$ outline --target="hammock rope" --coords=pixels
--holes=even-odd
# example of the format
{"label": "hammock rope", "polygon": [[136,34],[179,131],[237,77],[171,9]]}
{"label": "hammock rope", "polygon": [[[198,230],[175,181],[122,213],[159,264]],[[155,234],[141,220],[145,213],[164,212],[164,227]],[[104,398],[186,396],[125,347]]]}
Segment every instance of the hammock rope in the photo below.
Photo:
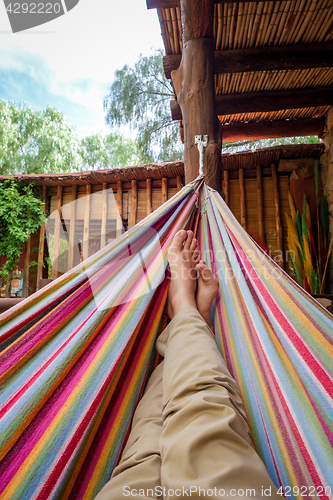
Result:
{"label": "hammock rope", "polygon": [[197,235],[204,258],[219,279],[220,292],[211,309],[218,345],[231,373],[238,382],[257,449],[277,487],[290,498],[332,499],[333,481],[333,327],[332,316],[303,290],[271,259],[261,250],[240,225],[218,194],[203,184],[202,175],[128,232],[58,279],[0,317],[0,499],[56,499],[60,500],[93,499],[108,480],[126,442],[134,410],[157,360],[154,342],[166,324],[163,312],[168,290],[167,267],[167,250],[176,232],[183,228],[192,228]]}

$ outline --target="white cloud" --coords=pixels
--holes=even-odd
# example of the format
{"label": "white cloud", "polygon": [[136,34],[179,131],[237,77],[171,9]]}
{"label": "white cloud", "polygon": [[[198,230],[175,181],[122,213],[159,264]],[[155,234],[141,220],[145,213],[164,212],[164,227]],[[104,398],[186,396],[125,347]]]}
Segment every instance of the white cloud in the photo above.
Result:
{"label": "white cloud", "polygon": [[[77,6],[66,14],[42,26],[16,34],[9,33],[10,27],[3,3],[0,3],[0,68],[4,70],[27,75],[45,89],[49,94],[63,99],[64,103],[68,101],[87,109],[87,118],[91,125],[91,131],[108,131],[104,123],[103,99],[113,78],[114,72],[125,64],[133,64],[140,53],[148,55],[152,47],[162,47],[162,40],[156,11],[147,11],[145,0],[128,0],[124,2],[116,2],[112,0],[80,0]],[[85,134],[89,127],[87,123],[84,127],[77,124],[80,135]],[[31,94],[26,96],[22,87],[22,101],[29,101]],[[67,117],[66,109],[61,109]],[[38,94],[33,99],[38,101]]]}

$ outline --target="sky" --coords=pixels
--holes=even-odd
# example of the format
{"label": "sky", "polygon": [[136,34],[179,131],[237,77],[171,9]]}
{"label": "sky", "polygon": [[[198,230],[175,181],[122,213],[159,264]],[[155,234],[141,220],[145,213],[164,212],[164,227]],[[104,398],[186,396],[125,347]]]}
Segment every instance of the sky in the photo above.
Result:
{"label": "sky", "polygon": [[[25,102],[37,111],[49,106],[55,107],[64,113],[66,121],[74,126],[80,138],[97,132],[110,133],[111,129],[105,123],[105,114],[103,110],[103,100],[113,79],[115,70],[120,69],[126,64],[133,65],[141,54],[148,55],[158,48],[163,48],[163,44],[156,10],[147,11],[146,0],[82,0],[71,10],[62,16],[40,26],[21,32],[12,34],[4,3],[0,0],[0,100],[7,99],[18,103]],[[123,129],[124,134],[129,135],[129,130]]]}

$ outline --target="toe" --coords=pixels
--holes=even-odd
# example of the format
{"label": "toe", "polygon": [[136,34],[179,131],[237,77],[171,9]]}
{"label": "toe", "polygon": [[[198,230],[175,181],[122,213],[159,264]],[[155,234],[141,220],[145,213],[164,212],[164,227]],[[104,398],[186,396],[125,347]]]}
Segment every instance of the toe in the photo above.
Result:
{"label": "toe", "polygon": [[198,248],[196,248],[193,253],[192,258],[193,263],[199,263],[200,259],[200,252]]}
{"label": "toe", "polygon": [[204,262],[205,261],[200,260],[197,264],[196,267],[197,269],[202,270],[208,267],[206,265]]}
{"label": "toe", "polygon": [[191,242],[190,249],[190,251],[194,253],[195,249],[196,250],[198,243],[196,238],[193,238]]}
{"label": "toe", "polygon": [[200,274],[200,275],[204,282],[208,282],[213,279],[214,279],[214,276],[211,270],[206,265],[203,261],[200,261],[196,266]]}
{"label": "toe", "polygon": [[184,241],[187,239],[187,231],[183,230],[181,230],[175,235],[170,247],[170,250],[173,251],[178,251],[180,252],[183,248]]}
{"label": "toe", "polygon": [[187,230],[187,238],[184,244],[184,250],[189,251],[190,249],[193,238],[193,231],[189,230],[188,232]]}

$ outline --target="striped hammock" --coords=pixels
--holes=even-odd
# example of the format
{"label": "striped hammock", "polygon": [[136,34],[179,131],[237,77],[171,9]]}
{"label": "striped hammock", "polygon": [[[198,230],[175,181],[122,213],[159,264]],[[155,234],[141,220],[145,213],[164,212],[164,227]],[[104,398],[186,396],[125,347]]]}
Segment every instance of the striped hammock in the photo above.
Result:
{"label": "striped hammock", "polygon": [[108,480],[121,454],[128,435],[132,416],[150,374],[157,362],[154,340],[166,323],[163,312],[168,290],[166,275],[168,248],[176,232],[183,228],[192,228],[196,233],[204,259],[219,278],[220,292],[211,309],[218,345],[232,374],[238,382],[257,449],[275,484],[287,498],[333,499],[333,479],[333,317],[295,283],[276,263],[264,254],[238,223],[219,195],[202,183],[199,177],[139,224],[91,257],[0,317],[0,500],[93,499]]}

